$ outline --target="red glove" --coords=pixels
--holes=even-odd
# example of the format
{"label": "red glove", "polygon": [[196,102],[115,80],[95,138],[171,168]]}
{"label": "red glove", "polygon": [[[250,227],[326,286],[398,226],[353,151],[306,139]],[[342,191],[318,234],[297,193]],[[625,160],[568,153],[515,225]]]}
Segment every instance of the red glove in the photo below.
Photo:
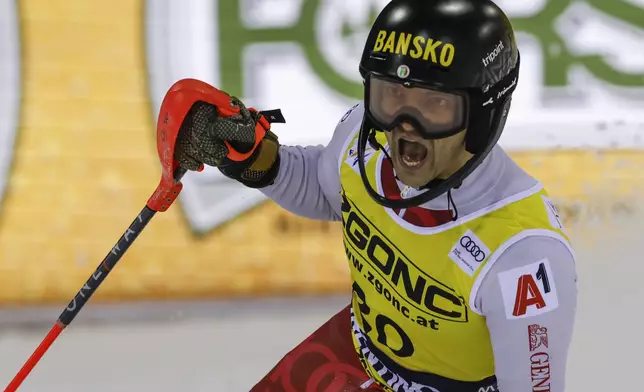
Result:
{"label": "red glove", "polygon": [[203,82],[188,79],[178,83],[185,82],[191,101],[190,108],[182,121],[177,140],[174,157],[179,166],[187,170],[201,170],[203,164],[217,167],[226,176],[237,180],[250,187],[259,188],[272,184],[279,170],[279,144],[277,136],[270,130],[272,122],[285,122],[280,111],[260,112],[253,108],[246,108],[240,100]]}

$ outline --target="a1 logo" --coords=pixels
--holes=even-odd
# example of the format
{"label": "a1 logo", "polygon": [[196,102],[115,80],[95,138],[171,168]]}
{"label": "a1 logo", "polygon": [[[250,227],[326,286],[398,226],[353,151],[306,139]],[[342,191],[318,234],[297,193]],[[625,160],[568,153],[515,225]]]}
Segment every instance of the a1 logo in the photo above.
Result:
{"label": "a1 logo", "polygon": [[548,259],[544,259],[535,263],[503,272],[499,274],[499,282],[501,287],[507,319],[515,319],[536,316],[557,309],[559,305],[555,284],[552,275]]}

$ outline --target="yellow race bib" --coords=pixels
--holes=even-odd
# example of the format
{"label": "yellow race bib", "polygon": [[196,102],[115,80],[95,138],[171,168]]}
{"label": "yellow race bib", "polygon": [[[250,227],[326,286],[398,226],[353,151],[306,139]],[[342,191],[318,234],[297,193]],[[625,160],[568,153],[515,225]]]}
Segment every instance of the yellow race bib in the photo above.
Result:
{"label": "yellow race bib", "polygon": [[[419,227],[402,220],[397,212],[382,206],[373,201],[364,188],[358,171],[356,134],[345,149],[340,165],[343,198],[342,211],[344,243],[353,282],[352,319],[356,348],[368,373],[380,384],[393,390],[402,385],[414,385],[422,391],[422,386],[453,390],[455,381],[471,382],[473,386],[484,385],[494,378],[494,358],[485,319],[475,307],[474,297],[484,275],[505,248],[519,239],[536,234],[555,237],[567,243],[567,238],[554,220],[547,195],[540,185],[479,212],[461,217],[454,223],[450,219],[431,227]],[[384,153],[368,148],[365,161],[369,181],[379,189],[385,181],[383,171]],[[379,134],[381,145],[387,145],[384,137]]]}

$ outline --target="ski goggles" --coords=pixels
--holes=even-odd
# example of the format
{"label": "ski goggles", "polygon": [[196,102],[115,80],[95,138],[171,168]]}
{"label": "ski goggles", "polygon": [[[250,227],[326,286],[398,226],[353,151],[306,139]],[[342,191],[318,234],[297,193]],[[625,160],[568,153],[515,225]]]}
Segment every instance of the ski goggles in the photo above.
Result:
{"label": "ski goggles", "polygon": [[413,85],[375,75],[370,75],[368,81],[368,96],[367,109],[377,124],[385,130],[390,130],[404,122],[408,122],[418,129],[422,136],[429,139],[435,139],[447,137],[463,131],[466,127],[467,112],[466,107],[466,98],[462,95],[441,91],[420,85]]}

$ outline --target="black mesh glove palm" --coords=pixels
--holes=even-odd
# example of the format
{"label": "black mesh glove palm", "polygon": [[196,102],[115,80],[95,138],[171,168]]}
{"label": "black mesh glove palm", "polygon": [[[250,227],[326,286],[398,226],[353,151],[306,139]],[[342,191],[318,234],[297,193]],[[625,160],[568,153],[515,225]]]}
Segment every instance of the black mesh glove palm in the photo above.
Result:
{"label": "black mesh glove palm", "polygon": [[[229,97],[229,108],[222,108],[203,101],[195,102],[181,125],[175,149],[175,159],[181,167],[187,170],[198,170],[202,164],[217,167],[225,176],[239,181],[249,187],[260,188],[272,184],[279,170],[279,145],[277,136],[270,129],[270,121],[262,114],[254,109],[248,110],[241,101],[234,97]],[[280,112],[274,111],[270,117],[275,122],[283,122]]]}

